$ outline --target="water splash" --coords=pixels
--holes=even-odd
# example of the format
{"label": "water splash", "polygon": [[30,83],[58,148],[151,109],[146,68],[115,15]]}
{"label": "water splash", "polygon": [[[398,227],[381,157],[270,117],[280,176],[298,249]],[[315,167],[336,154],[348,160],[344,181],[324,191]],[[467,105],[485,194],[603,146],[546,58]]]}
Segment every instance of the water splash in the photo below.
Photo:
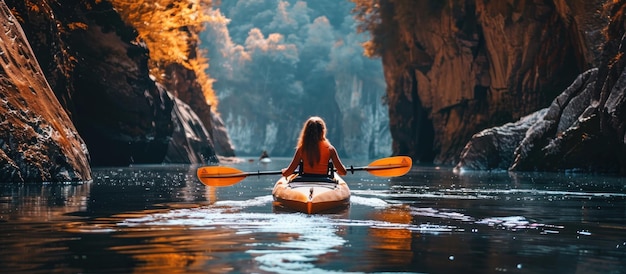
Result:
{"label": "water splash", "polygon": [[273,197],[271,195],[267,195],[265,196],[260,196],[252,199],[240,201],[235,200],[231,200],[219,201],[215,202],[215,205],[220,206],[226,206],[236,208],[243,208],[257,206],[261,206],[269,204],[273,201]]}
{"label": "water splash", "polygon": [[[232,234],[224,236],[228,241],[228,245],[234,245],[238,248],[229,252],[241,252],[251,256],[259,270],[280,273],[302,272],[315,273],[329,273],[326,269],[319,268],[316,264],[320,257],[331,257],[348,242],[338,230],[348,227],[363,227],[375,230],[406,230],[413,233],[432,234],[464,232],[467,226],[483,225],[494,228],[511,230],[536,229],[543,234],[559,233],[564,227],[533,222],[522,216],[490,217],[479,219],[450,209],[421,208],[391,203],[376,197],[352,196],[351,204],[375,208],[384,211],[392,210],[392,216],[395,209],[406,213],[411,217],[408,222],[401,221],[359,220],[338,215],[310,215],[299,213],[284,214],[247,212],[245,208],[270,206],[273,199],[271,195],[265,195],[246,200],[220,200],[211,205],[193,208],[171,209],[161,212],[145,212],[140,216],[133,214],[127,215],[112,227],[107,228],[94,226],[92,233],[128,232],[162,230],[169,230],[176,234],[179,229],[195,231],[209,230],[221,233],[225,231]],[[425,223],[417,224],[420,216],[459,221],[458,225],[446,221],[442,224]],[[383,193],[368,191],[369,195]],[[472,227],[472,232],[478,232],[478,228]]]}
{"label": "water splash", "polygon": [[[236,235],[251,235],[247,239],[257,237],[261,238],[276,237],[271,240],[250,240],[239,244],[245,246],[245,253],[250,254],[258,264],[259,269],[264,271],[282,273],[287,272],[328,273],[327,270],[318,268],[315,263],[320,257],[336,253],[338,248],[346,244],[347,240],[340,236],[338,229],[348,227],[366,227],[372,229],[382,229],[389,230],[400,229],[418,233],[427,233],[431,234],[446,233],[462,230],[457,227],[449,225],[420,224],[400,223],[375,220],[359,220],[343,218],[339,215],[310,215],[299,213],[284,214],[268,213],[251,213],[242,211],[245,207],[261,206],[271,203],[272,197],[268,195],[242,201],[220,201],[210,206],[194,208],[170,210],[166,212],[149,214],[139,217],[125,219],[117,224],[120,229],[128,228],[165,229],[169,227],[173,230],[182,228],[192,230],[225,230],[232,231]],[[353,196],[352,203],[375,207],[387,207],[391,206],[386,202],[377,198],[369,198]]]}
{"label": "water splash", "polygon": [[376,208],[384,208],[389,206],[389,203],[381,199],[377,198],[371,198],[359,196],[351,195],[350,200],[351,204],[356,204],[368,206]]}
{"label": "water splash", "polygon": [[536,196],[559,196],[576,198],[607,197],[626,197],[626,193],[600,192],[562,191],[530,189],[484,189],[462,188],[447,188],[432,190],[428,188],[409,186],[394,186],[392,190],[352,190],[353,194],[365,195],[389,198],[411,198],[415,199],[420,198],[455,199],[473,200],[484,199],[495,199],[500,198],[504,195],[511,195],[526,194]]}
{"label": "water splash", "polygon": [[[467,223],[486,225],[490,227],[512,230],[522,230],[535,229],[540,230],[542,234],[558,234],[560,229],[564,229],[564,226],[538,223],[529,220],[523,216],[488,217],[480,219],[457,212],[433,209],[434,208],[417,208],[411,207],[411,213],[412,215],[455,220]],[[472,229],[473,232],[477,232],[477,229]]]}
{"label": "water splash", "polygon": [[245,246],[245,253],[251,254],[258,263],[261,270],[271,272],[288,272],[292,271],[325,272],[325,270],[316,268],[314,263],[319,256],[336,252],[336,247],[342,246],[345,242],[343,238],[337,235],[337,227],[335,222],[328,217],[320,215],[260,213],[253,213],[237,212],[236,206],[244,207],[264,204],[269,200],[264,196],[245,201],[222,201],[217,205],[200,208],[174,210],[164,213],[152,214],[139,218],[127,219],[117,224],[121,227],[147,227],[151,228],[160,227],[165,230],[168,226],[174,229],[182,226],[188,229],[225,229],[233,232],[237,235],[253,235],[250,237],[271,237],[266,235],[282,235],[271,241],[266,240],[242,242],[239,243]]}

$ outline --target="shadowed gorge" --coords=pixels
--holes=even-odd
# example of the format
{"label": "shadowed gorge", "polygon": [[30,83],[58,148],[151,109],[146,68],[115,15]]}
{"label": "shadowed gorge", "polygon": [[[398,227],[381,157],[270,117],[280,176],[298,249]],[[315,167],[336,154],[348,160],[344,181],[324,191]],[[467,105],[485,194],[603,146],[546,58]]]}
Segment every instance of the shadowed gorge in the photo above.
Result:
{"label": "shadowed gorge", "polygon": [[[20,24],[26,39],[3,40],[6,52],[5,65],[22,59],[7,73],[5,124],[16,130],[6,130],[2,142],[10,181],[73,180],[89,179],[87,166],[123,166],[131,164],[217,162],[218,156],[255,155],[266,149],[273,156],[291,156],[298,127],[307,116],[320,115],[328,121],[329,137],[345,157],[372,158],[392,155],[409,155],[417,162],[456,165],[458,170],[490,169],[609,172],[624,172],[624,138],[621,45],[621,2],[544,0],[536,2],[357,0],[334,3],[327,1],[179,1],[138,2],[85,0],[77,1],[25,1],[4,1],[11,13],[5,13],[4,25]],[[75,141],[73,152],[51,148],[68,142],[32,125],[41,110],[70,118],[43,118],[60,134]],[[32,107],[27,90],[47,90],[46,84],[60,105],[48,104],[45,109]],[[27,152],[30,148],[47,151],[36,171],[25,171],[26,178],[17,175],[33,161]],[[18,78],[38,78],[46,77],[39,87],[22,85]],[[38,140],[58,142],[41,146]],[[33,57],[28,57],[26,48],[32,48]]]}
{"label": "shadowed gorge", "polygon": [[626,0],[0,0],[0,263],[0,273],[479,273],[626,273]]}
{"label": "shadowed gorge", "polygon": [[[217,162],[216,149],[226,156],[234,154],[219,115],[212,111],[203,89],[202,83],[209,83],[206,75],[197,76],[191,65],[178,64],[174,61],[155,63],[150,58],[150,52],[135,29],[127,25],[108,1],[6,1],[7,5],[15,15],[13,22],[18,23],[23,27],[27,40],[3,40],[3,44],[13,41],[15,47],[28,48],[30,44],[51,90],[61,103],[62,109],[51,104],[46,107],[68,116],[72,121],[59,122],[75,128],[84,142],[83,151],[90,158],[82,158],[84,166],[122,166],[132,164],[167,163],[194,163]],[[168,73],[168,78],[157,83],[149,73],[151,68],[157,66]],[[194,39],[184,40],[188,46],[187,57],[181,57],[189,63],[196,57]],[[21,181],[60,180],[53,175],[39,177],[32,175],[17,180]],[[53,151],[49,157],[56,158],[70,157],[70,153]],[[19,137],[15,142],[26,143]],[[18,122],[14,127],[22,128]],[[85,179],[89,176],[76,176]]]}
{"label": "shadowed gorge", "polygon": [[[619,13],[607,11],[603,1],[547,1],[524,2],[486,1],[363,1],[353,0],[357,5],[355,13],[361,24],[359,30],[371,33],[372,39],[364,45],[368,54],[382,57],[386,80],[390,114],[390,128],[393,139],[393,153],[411,155],[414,159],[443,164],[456,164],[459,169],[566,170],[613,172],[623,170],[624,162],[622,158],[624,144],[619,131],[607,130],[605,121],[595,119],[617,110],[595,105],[604,102],[599,90],[613,87],[614,92],[623,93],[623,87],[618,83],[596,82],[594,73],[584,71],[598,67],[600,71],[621,67],[609,64],[620,59],[621,53],[607,47],[621,38],[601,35],[607,23],[602,14],[608,14],[612,20],[621,20]],[[538,118],[526,118],[523,123],[499,130],[489,128],[512,122],[551,105],[550,110],[539,114]],[[583,85],[574,81],[580,75],[583,79]],[[618,8],[621,3],[612,3]]]}
{"label": "shadowed gorge", "polygon": [[[390,108],[390,127],[394,140],[393,150],[395,154],[408,154],[417,159],[432,160],[437,163],[450,164],[456,163],[460,151],[473,134],[482,129],[511,121],[548,105],[551,100],[569,85],[576,76],[596,62],[593,41],[597,38],[596,31],[580,37],[583,30],[577,29],[578,17],[593,18],[599,5],[589,11],[582,7],[558,7],[551,1],[509,3],[498,1],[354,1],[364,29],[372,33],[372,40],[365,46],[368,53],[382,57]],[[561,13],[560,8],[568,9]]]}

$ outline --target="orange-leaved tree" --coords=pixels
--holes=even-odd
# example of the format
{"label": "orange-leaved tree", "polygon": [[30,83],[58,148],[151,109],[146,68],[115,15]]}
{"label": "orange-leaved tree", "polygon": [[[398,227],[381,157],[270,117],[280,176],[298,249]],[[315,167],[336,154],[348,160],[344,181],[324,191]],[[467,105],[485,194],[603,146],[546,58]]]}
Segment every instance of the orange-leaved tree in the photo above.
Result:
{"label": "orange-leaved tree", "polygon": [[186,68],[194,71],[208,103],[215,109],[217,102],[212,86],[212,80],[206,71],[208,67],[208,60],[198,48],[199,41],[199,33],[204,30],[204,24],[213,20],[224,20],[210,16],[208,12],[212,5],[213,0],[110,0],[114,7],[126,22],[136,28],[140,36],[150,51],[150,72],[160,83],[165,76],[164,69],[168,64],[180,64]]}

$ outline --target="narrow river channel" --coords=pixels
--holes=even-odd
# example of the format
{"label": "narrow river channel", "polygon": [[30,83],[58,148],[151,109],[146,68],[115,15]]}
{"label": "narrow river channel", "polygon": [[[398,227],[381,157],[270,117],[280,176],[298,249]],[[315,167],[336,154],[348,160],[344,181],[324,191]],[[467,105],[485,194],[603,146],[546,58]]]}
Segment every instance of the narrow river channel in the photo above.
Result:
{"label": "narrow river channel", "polygon": [[[475,172],[456,175],[449,167],[415,166],[409,174],[396,178],[381,178],[362,172],[344,176],[353,191],[349,209],[325,214],[309,215],[291,212],[273,205],[271,189],[277,178],[273,176],[250,177],[231,187],[215,188],[204,186],[195,176],[196,166],[173,165],[94,169],[94,182],[80,184],[0,184],[0,268],[2,273],[96,273],[100,272],[137,273],[348,273],[397,272],[422,273],[626,273],[626,179],[617,177],[579,174],[542,173]],[[244,171],[279,170],[287,164],[288,159],[275,159],[268,164],[247,161],[231,165]],[[344,163],[362,167],[368,162],[345,159]]]}

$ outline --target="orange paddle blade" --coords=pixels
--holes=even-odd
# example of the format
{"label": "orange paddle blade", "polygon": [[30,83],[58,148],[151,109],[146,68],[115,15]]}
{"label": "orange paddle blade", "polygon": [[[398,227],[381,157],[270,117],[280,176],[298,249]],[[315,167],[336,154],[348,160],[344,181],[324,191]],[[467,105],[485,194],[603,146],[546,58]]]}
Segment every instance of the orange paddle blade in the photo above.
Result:
{"label": "orange paddle blade", "polygon": [[412,166],[412,158],[405,156],[394,156],[396,157],[391,157],[379,159],[370,163],[368,166],[363,168],[371,174],[377,176],[388,177],[392,177],[401,176],[407,173],[411,170]]}
{"label": "orange paddle blade", "polygon": [[[251,175],[259,176],[262,175],[281,175],[282,171],[268,171],[244,172],[233,167],[221,166],[205,166],[197,169],[197,177],[202,183],[208,186],[222,187],[234,185]],[[350,171],[366,170],[371,174],[376,176],[389,177],[401,176],[409,172],[412,166],[412,161],[410,157],[404,156],[397,156],[393,157],[383,158],[372,162],[367,167],[349,168]]]}
{"label": "orange paddle blade", "polygon": [[197,172],[197,176],[200,181],[204,184],[208,186],[222,187],[234,185],[244,179],[249,175],[235,168],[224,166],[206,166],[198,168]]}

